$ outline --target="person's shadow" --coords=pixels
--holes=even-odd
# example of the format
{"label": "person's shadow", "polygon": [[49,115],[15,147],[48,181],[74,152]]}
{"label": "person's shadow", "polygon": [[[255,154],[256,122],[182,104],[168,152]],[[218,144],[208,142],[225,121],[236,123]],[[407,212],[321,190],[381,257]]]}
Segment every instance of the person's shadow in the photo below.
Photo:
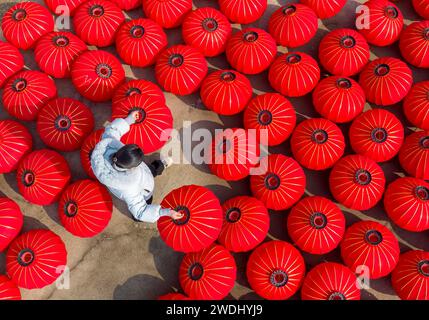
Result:
{"label": "person's shadow", "polygon": [[130,278],[123,284],[116,287],[113,294],[113,300],[156,300],[160,296],[172,292],[171,288],[166,282],[159,278],[150,275],[144,274],[140,274],[134,276]]}

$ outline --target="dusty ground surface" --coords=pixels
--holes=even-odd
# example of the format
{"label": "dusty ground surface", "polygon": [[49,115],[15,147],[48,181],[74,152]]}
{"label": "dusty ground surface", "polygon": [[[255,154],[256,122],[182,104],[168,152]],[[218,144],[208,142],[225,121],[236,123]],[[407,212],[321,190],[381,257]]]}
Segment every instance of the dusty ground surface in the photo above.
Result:
{"label": "dusty ground surface", "polygon": [[[136,223],[131,219],[124,205],[117,200],[112,220],[107,229],[97,237],[90,239],[75,238],[63,229],[57,217],[57,206],[39,207],[26,203],[17,191],[15,173],[0,176],[0,187],[1,195],[9,197],[18,202],[25,216],[24,231],[36,228],[49,228],[61,236],[65,242],[68,250],[68,266],[70,270],[70,289],[58,290],[54,284],[41,290],[22,290],[23,299],[152,299],[180,288],[177,278],[178,268],[183,254],[171,251],[161,240],[155,225]],[[188,184],[197,184],[206,186],[213,190],[222,201],[236,195],[249,194],[248,179],[237,183],[229,183],[212,176],[206,166],[174,165],[162,176],[156,178],[156,190],[154,202],[159,202],[172,189]],[[179,98],[166,92],[167,102],[174,115],[175,127],[181,134],[184,120],[192,121],[192,129],[203,127],[213,130],[220,127],[242,126],[241,116],[231,117],[221,117],[203,108],[197,94]],[[379,221],[391,228],[399,238],[402,251],[419,248],[429,251],[429,232],[415,234],[401,230],[389,223],[381,205],[371,210],[359,212],[342,208],[348,225],[361,219],[371,219]],[[320,39],[330,30],[340,27],[353,27],[355,7],[363,0],[349,2],[336,18],[320,21],[319,30],[315,38],[307,45],[297,49],[317,56],[317,50]],[[94,104],[81,98],[76,92],[69,80],[56,80],[60,96],[78,98],[91,107],[96,119],[96,128],[100,128],[110,117],[110,107],[108,103]],[[236,284],[228,299],[259,299],[249,287],[244,275],[245,265],[248,254],[235,254],[239,273]],[[320,195],[332,198],[328,186],[328,171],[316,172],[307,170],[307,195]],[[390,285],[390,278],[386,278],[371,282],[371,289],[363,293],[363,299],[398,299]],[[271,227],[268,238],[289,241],[287,233],[283,227],[283,221],[288,212],[271,213]],[[317,116],[311,104],[311,96],[292,100],[298,114],[298,120]],[[74,181],[86,177],[81,167],[78,152],[64,153],[71,167]],[[267,81],[267,72],[250,77],[256,94],[273,91]],[[128,78],[142,78],[155,81],[153,68],[131,68],[124,65]],[[251,26],[266,28],[270,14],[284,3],[297,1],[270,0],[266,15]],[[339,249],[320,257],[305,255],[308,269],[321,261],[339,261]],[[388,182],[403,174],[396,158],[390,162],[382,165]],[[418,18],[412,9],[410,0],[399,0],[398,4],[406,19],[406,25]],[[379,56],[399,56],[399,48],[395,45],[389,48],[372,48],[373,58]],[[212,69],[224,68],[228,66],[224,55],[208,60]],[[180,29],[167,30],[170,44],[182,43]],[[388,108],[403,120],[407,135],[411,129],[402,114],[401,105]],[[413,69],[415,82],[429,79],[428,71]],[[33,59],[32,51],[24,52],[27,68],[38,69]],[[36,148],[44,148],[35,130],[35,123],[27,123],[32,132]],[[269,151],[290,154],[290,146],[288,141]],[[194,0],[195,7],[217,6],[216,1],[204,0]],[[0,0],[0,16],[14,3]],[[0,274],[5,272],[4,254],[0,254]],[[136,10],[127,14],[134,18],[142,16],[141,10]],[[0,106],[0,119],[9,117]],[[346,135],[348,129],[346,125],[341,127]],[[106,49],[114,53],[114,47]],[[287,49],[279,47],[279,51],[283,52]],[[236,30],[242,26],[235,25]]]}

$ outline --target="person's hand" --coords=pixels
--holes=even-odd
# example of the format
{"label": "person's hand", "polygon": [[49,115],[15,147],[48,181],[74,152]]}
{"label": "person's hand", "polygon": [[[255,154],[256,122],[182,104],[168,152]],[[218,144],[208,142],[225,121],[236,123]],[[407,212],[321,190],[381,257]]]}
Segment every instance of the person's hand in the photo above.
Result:
{"label": "person's hand", "polygon": [[135,110],[131,112],[130,115],[135,120],[133,121],[137,121],[138,120],[140,115],[139,111]]}
{"label": "person's hand", "polygon": [[182,218],[183,218],[184,215],[183,214],[173,210],[170,210],[170,215],[173,220],[178,220]]}

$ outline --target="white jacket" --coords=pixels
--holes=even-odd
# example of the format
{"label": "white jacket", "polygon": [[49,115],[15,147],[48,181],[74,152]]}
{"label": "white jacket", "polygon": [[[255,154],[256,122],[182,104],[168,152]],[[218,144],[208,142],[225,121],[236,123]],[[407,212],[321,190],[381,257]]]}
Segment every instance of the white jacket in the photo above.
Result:
{"label": "white jacket", "polygon": [[170,209],[161,209],[161,205],[149,205],[145,202],[152,196],[154,188],[154,178],[150,170],[146,164],[142,163],[137,167],[129,170],[117,168],[112,165],[111,159],[112,155],[125,145],[120,141],[121,137],[130,130],[130,123],[135,122],[129,117],[125,119],[116,119],[106,128],[101,140],[94,149],[91,156],[91,165],[94,173],[98,180],[104,185],[117,197],[127,203],[129,210],[136,219],[140,221],[155,223],[161,216],[169,215]]}

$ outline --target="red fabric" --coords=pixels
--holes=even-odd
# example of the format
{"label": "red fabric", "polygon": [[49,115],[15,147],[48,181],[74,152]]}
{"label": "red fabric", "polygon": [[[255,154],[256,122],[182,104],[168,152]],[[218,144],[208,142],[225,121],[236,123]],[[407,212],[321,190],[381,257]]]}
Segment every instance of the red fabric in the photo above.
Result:
{"label": "red fabric", "polygon": [[217,241],[227,249],[234,252],[244,252],[252,250],[266,238],[270,225],[270,219],[266,208],[263,203],[255,198],[247,196],[238,196],[225,201],[222,206],[224,216],[222,229]]}
{"label": "red fabric", "polygon": [[370,48],[365,38],[355,30],[343,28],[341,29],[335,29],[322,38],[319,47],[319,58],[322,65],[326,70],[332,74],[346,77],[355,75],[362,70],[369,60],[370,56]]}
{"label": "red fabric", "polygon": [[399,161],[401,166],[408,174],[412,176],[420,179],[429,180],[429,131],[419,131],[411,134],[406,137],[403,145],[400,150],[399,155]]}
{"label": "red fabric", "polygon": [[21,300],[21,294],[19,289],[14,282],[10,280],[7,276],[3,275],[0,275],[0,300]]}
{"label": "red fabric", "polygon": [[423,180],[410,177],[403,177],[397,179],[388,185],[384,197],[384,207],[386,212],[391,220],[400,227],[409,231],[419,232],[424,231],[429,229],[429,184]]}
{"label": "red fabric", "polygon": [[104,0],[90,0],[85,2],[76,9],[73,19],[73,24],[76,35],[85,42],[90,45],[93,45],[99,47],[106,47],[111,45],[114,43],[116,34],[119,27],[125,20],[125,18],[121,10],[117,5],[110,1]]}
{"label": "red fabric", "polygon": [[412,72],[405,62],[395,58],[389,57],[384,57],[375,60],[367,64],[360,75],[359,82],[365,92],[367,100],[372,103],[383,106],[391,105],[400,102],[407,94],[411,88],[413,81]]}
{"label": "red fabric", "polygon": [[159,296],[157,300],[191,300],[191,299],[184,295],[179,293],[170,293],[168,294],[164,294],[166,295]]}
{"label": "red fabric", "polygon": [[409,93],[404,100],[403,105],[403,110],[406,117],[413,125],[421,129],[425,130],[429,130],[429,81],[423,81],[413,85]]}
{"label": "red fabric", "polygon": [[399,151],[404,139],[404,129],[400,121],[395,115],[388,111],[381,109],[373,109],[365,112],[357,117],[353,122],[349,130],[349,135],[351,146],[356,153],[366,156],[377,162],[383,162],[392,159]]}
{"label": "red fabric", "polygon": [[358,23],[362,18],[362,21],[369,21],[369,28],[361,28],[359,31],[366,39],[370,44],[378,46],[387,46],[392,44],[398,40],[404,25],[403,16],[399,8],[391,2],[384,0],[371,0],[364,3],[366,9],[363,14],[367,13],[370,15],[363,17],[359,16],[363,13],[357,13],[357,17]]}
{"label": "red fabric", "polygon": [[42,288],[54,282],[62,273],[67,263],[67,251],[64,243],[61,238],[50,230],[37,229],[24,233],[13,241],[8,250],[6,256],[6,267],[7,273],[16,284],[21,288],[30,289]]}
{"label": "red fabric", "polygon": [[44,206],[49,205],[57,201],[61,193],[69,182],[71,176],[69,167],[66,160],[61,155],[54,151],[46,149],[42,149],[33,152],[25,156],[19,164],[17,171],[17,182],[19,191],[24,198],[31,203]]}
{"label": "red fabric", "polygon": [[244,24],[249,24],[257,20],[262,17],[267,7],[267,0],[237,0],[233,1],[229,0],[219,0],[220,9],[226,16],[229,20],[235,23]]}
{"label": "red fabric", "polygon": [[28,1],[18,3],[13,6],[3,15],[2,24],[3,35],[6,40],[17,48],[25,50],[33,48],[35,44],[41,36],[54,30],[54,21],[50,11],[38,3]]}
{"label": "red fabric", "polygon": [[187,15],[182,26],[182,36],[185,43],[201,51],[206,57],[214,57],[224,52],[226,47],[226,43],[232,33],[232,28],[227,18],[219,11],[210,7],[204,7],[195,10]]}
{"label": "red fabric", "polygon": [[81,147],[80,152],[80,157],[82,166],[84,170],[88,176],[89,177],[93,179],[96,179],[91,166],[91,155],[97,143],[101,141],[101,137],[104,132],[104,129],[100,129],[98,130],[93,132],[89,135],[87,137],[84,141]]}
{"label": "red fabric", "polygon": [[6,42],[0,41],[0,89],[8,78],[22,69],[24,65],[24,60],[22,55],[17,48]]}
{"label": "red fabric", "polygon": [[155,66],[155,75],[158,82],[164,89],[164,90],[177,95],[188,95],[193,93],[199,89],[201,83],[207,74],[208,68],[207,62],[203,55],[196,49],[192,47],[184,45],[175,45],[163,51],[160,55]]}
{"label": "red fabric", "polygon": [[296,121],[296,114],[293,106],[288,99],[277,93],[267,93],[257,96],[251,100],[244,112],[243,119],[245,129],[249,130],[250,129],[256,130],[258,136],[266,133],[262,130],[266,130],[267,137],[269,146],[275,146],[280,144],[287,140],[295,127]]}
{"label": "red fabric", "polygon": [[193,185],[186,185],[172,191],[162,200],[161,205],[164,208],[169,208],[180,211],[185,215],[181,220],[173,220],[169,217],[161,217],[157,224],[160,235],[167,245],[177,251],[186,252],[196,252],[208,247],[216,240],[221,230],[222,224],[222,209],[218,199],[210,190],[204,187]]}
{"label": "red fabric", "polygon": [[[303,96],[311,92],[315,87],[319,81],[320,77],[320,70],[316,61],[309,55],[302,52],[293,52],[291,53],[283,54],[275,59],[269,70],[269,83],[275,90],[288,97],[298,97]],[[305,73],[306,77],[301,76]]]}
{"label": "red fabric", "polygon": [[192,0],[144,0],[143,3],[143,10],[146,16],[157,23],[164,28],[173,28],[177,27],[181,25],[184,18],[188,12],[192,10]]}
{"label": "red fabric", "polygon": [[57,89],[54,81],[43,72],[26,70],[17,73],[8,80],[4,88],[2,100],[4,107],[9,114],[18,119],[28,121],[35,120],[40,109],[50,100],[57,96]]}
{"label": "red fabric", "polygon": [[179,278],[180,284],[184,291],[191,299],[204,300],[220,300],[227,296],[232,289],[234,285],[237,270],[234,258],[226,249],[219,245],[213,245],[198,252],[186,254],[183,259],[179,271]]}
{"label": "red fabric", "polygon": [[330,76],[320,81],[313,92],[313,103],[315,110],[325,118],[336,123],[344,123],[352,120],[363,111],[366,101],[365,93],[358,83],[352,79],[339,76]]}
{"label": "red fabric", "polygon": [[158,150],[167,142],[173,127],[173,118],[170,110],[164,103],[160,103],[158,99],[149,97],[144,95],[133,95],[124,100],[120,103],[112,106],[112,119],[121,118],[126,118],[132,111],[136,110],[140,113],[139,118],[134,125],[130,126],[130,131],[124,136],[122,138],[122,142],[126,144],[138,144],[145,154],[148,154]]}
{"label": "red fabric", "polygon": [[346,4],[347,0],[300,0],[300,2],[312,8],[316,13],[320,19],[325,19],[330,18],[338,14]]}
{"label": "red fabric", "polygon": [[[4,251],[15,237],[20,233],[23,223],[23,216],[19,206],[18,206],[16,202],[3,196],[0,200],[0,252]],[[1,295],[1,288],[0,290],[0,297]]]}
{"label": "red fabric", "polygon": [[417,67],[422,68],[429,68],[429,21],[418,21],[420,22],[415,22],[406,27],[406,28],[402,33],[400,39],[400,50],[402,55],[407,62]]}
{"label": "red fabric", "polygon": [[76,36],[70,32],[51,32],[40,38],[35,47],[34,53],[35,55],[35,60],[42,71],[56,78],[61,78],[70,77],[71,66],[73,61],[82,53],[87,50],[86,44]]}
{"label": "red fabric", "polygon": [[202,82],[200,93],[201,99],[204,105],[210,110],[222,115],[233,115],[239,113],[244,110],[251,98],[253,93],[251,84],[247,77],[234,70],[218,70],[209,74]]}
{"label": "red fabric", "polygon": [[[58,14],[61,14],[66,16],[68,15],[73,16],[78,6],[84,2],[86,1],[84,0],[44,0],[45,3],[52,13],[56,14],[58,9]],[[67,8],[70,11],[68,12],[63,11]]]}
{"label": "red fabric", "polygon": [[1,120],[0,123],[0,162],[0,174],[8,173],[16,169],[21,158],[32,149],[32,137],[28,129],[21,124],[12,120]]}
{"label": "red fabric", "polygon": [[118,6],[121,10],[128,11],[136,9],[141,6],[142,2],[142,0],[110,0],[113,2]]}
{"label": "red fabric", "polygon": [[129,96],[142,94],[141,95],[149,96],[152,98],[158,99],[159,102],[165,105],[166,101],[164,94],[160,88],[154,83],[150,81],[142,79],[136,79],[125,82],[116,89],[112,98],[112,105],[119,105],[122,101],[126,100]]}
{"label": "red fabric", "polygon": [[330,189],[335,199],[346,207],[356,210],[367,210],[375,206],[380,200],[383,194],[385,187],[385,178],[384,173],[379,165],[368,157],[357,155],[348,155],[338,161],[330,172],[329,183]]}
{"label": "red fabric", "polygon": [[266,169],[266,173],[259,175],[252,175],[250,178],[250,187],[253,195],[264,203],[267,208],[275,210],[284,210],[289,208],[295,204],[301,197],[304,193],[306,184],[306,177],[304,171],[294,159],[280,154],[272,154],[262,159],[259,166],[262,170]]}
{"label": "red fabric", "polygon": [[310,7],[297,3],[295,4],[291,4],[281,7],[274,12],[269,19],[268,28],[269,33],[273,36],[277,43],[279,45],[293,48],[301,46],[309,42],[315,35],[318,29],[318,19],[316,14]]}
{"label": "red fabric", "polygon": [[324,170],[331,167],[341,158],[344,153],[345,145],[344,137],[341,130],[337,125],[330,121],[322,118],[313,118],[302,121],[295,129],[291,138],[291,149],[295,159],[303,166],[309,169],[316,170]]}
{"label": "red fabric", "polygon": [[429,300],[429,251],[413,250],[405,253],[400,256],[398,264],[392,273],[392,285],[399,297],[404,300]]}
{"label": "red fabric", "polygon": [[156,23],[149,19],[138,18],[122,24],[116,36],[116,48],[119,55],[126,64],[138,67],[146,67],[155,63],[156,59],[161,51],[168,45],[167,36],[161,27]]}
{"label": "red fabric", "polygon": [[250,285],[253,290],[264,299],[273,300],[284,300],[289,298],[295,294],[301,286],[305,272],[305,263],[303,258],[299,251],[289,243],[282,241],[270,241],[264,243],[255,249],[250,256],[247,265],[246,274]]}
{"label": "red fabric", "polygon": [[[257,74],[267,69],[273,61],[277,53],[277,46],[275,41],[269,33],[261,29],[255,28],[247,28],[233,34],[227,42],[226,51],[226,57],[230,65],[235,69],[245,74]],[[243,57],[247,57],[244,60]]]}
{"label": "red fabric", "polygon": [[87,51],[80,55],[75,61],[72,66],[71,75],[72,81],[77,91],[84,97],[94,102],[101,102],[110,100],[116,88],[124,82],[125,78],[125,73],[121,63],[115,56],[105,51],[98,50],[96,51]]}
{"label": "red fabric", "polygon": [[37,130],[41,139],[47,146],[60,151],[73,151],[80,148],[85,138],[90,134],[94,127],[94,118],[92,112],[86,105],[79,101],[71,98],[59,98],[49,101],[38,114],[37,125]]}
{"label": "red fabric", "polygon": [[360,300],[360,291],[357,285],[357,277],[353,272],[342,264],[330,262],[323,262],[309,271],[304,281],[301,291],[301,296],[302,300]]}
{"label": "red fabric", "polygon": [[317,196],[311,196],[303,199],[294,206],[290,212],[287,219],[287,227],[288,233],[294,243],[302,250],[311,254],[325,254],[335,249],[341,241],[345,231],[345,217],[339,208],[331,201],[323,197]]}
{"label": "red fabric", "polygon": [[412,3],[415,10],[420,16],[426,19],[429,19],[429,0],[412,0]]}
{"label": "red fabric", "polygon": [[372,279],[377,279],[386,276],[392,272],[398,262],[400,251],[398,241],[395,236],[388,228],[377,222],[371,221],[360,221],[352,225],[347,229],[343,240],[340,245],[342,258],[346,265],[354,272],[359,273],[364,272],[360,267],[367,267],[369,272],[365,275]]}
{"label": "red fabric", "polygon": [[80,180],[67,187],[61,196],[58,206],[58,214],[61,222],[65,229],[74,235],[82,238],[93,237],[103,231],[107,226],[111,219],[113,207],[112,199],[107,189],[99,183],[91,180]]}

